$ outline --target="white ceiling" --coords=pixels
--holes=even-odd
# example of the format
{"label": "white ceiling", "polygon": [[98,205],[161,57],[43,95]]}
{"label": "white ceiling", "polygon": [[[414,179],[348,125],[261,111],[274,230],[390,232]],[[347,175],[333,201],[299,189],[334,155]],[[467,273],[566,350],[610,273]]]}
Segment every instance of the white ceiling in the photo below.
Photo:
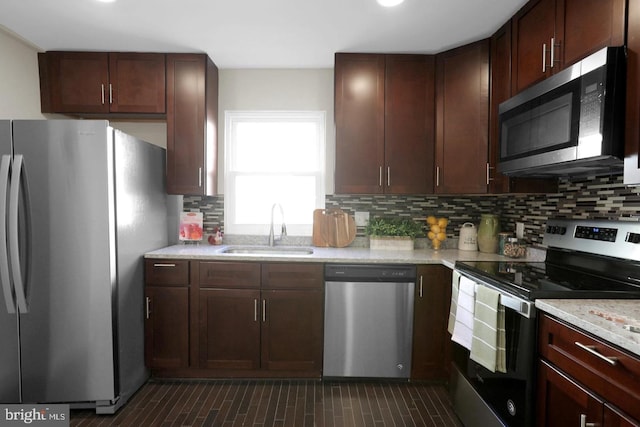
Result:
{"label": "white ceiling", "polygon": [[174,52],[206,52],[220,68],[332,68],[334,52],[436,53],[490,36],[497,29],[524,4],[527,0],[407,0],[398,7],[390,9],[381,7],[373,0],[120,0],[107,5],[93,0],[0,0],[0,24],[43,50],[151,51]]}

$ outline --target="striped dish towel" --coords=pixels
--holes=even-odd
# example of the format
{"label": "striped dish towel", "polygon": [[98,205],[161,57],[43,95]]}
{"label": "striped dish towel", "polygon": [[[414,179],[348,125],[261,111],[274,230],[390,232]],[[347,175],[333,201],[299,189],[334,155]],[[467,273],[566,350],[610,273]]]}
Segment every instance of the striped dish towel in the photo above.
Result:
{"label": "striped dish towel", "polygon": [[480,285],[477,290],[474,311],[473,334],[471,349],[470,358],[486,368],[492,372],[506,372],[505,336],[504,315],[504,307],[499,304],[500,294],[496,291]]}
{"label": "striped dish towel", "polygon": [[474,324],[475,283],[462,275],[460,278],[456,309],[454,329],[453,330],[452,341],[456,342],[466,348],[471,350]]}

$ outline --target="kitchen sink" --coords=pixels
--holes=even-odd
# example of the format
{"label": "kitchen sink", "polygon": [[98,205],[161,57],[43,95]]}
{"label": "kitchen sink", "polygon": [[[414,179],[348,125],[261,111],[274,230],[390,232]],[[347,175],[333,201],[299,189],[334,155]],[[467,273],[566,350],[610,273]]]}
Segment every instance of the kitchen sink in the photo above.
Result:
{"label": "kitchen sink", "polygon": [[237,247],[232,246],[223,250],[222,253],[229,254],[257,255],[290,256],[310,255],[313,254],[313,248],[305,247],[297,247],[293,246],[283,247],[271,247],[267,246],[261,247]]}

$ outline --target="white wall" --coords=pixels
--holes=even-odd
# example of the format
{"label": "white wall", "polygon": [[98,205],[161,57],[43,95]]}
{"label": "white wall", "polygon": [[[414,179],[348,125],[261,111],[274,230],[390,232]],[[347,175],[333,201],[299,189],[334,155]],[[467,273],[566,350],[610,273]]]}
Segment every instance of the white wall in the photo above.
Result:
{"label": "white wall", "polygon": [[221,69],[219,75],[219,166],[219,192],[224,193],[224,127],[226,110],[317,110],[326,111],[326,145],[327,149],[326,158],[326,169],[327,173],[326,190],[329,195],[334,192],[333,172],[334,168],[335,148],[333,69]]}
{"label": "white wall", "polygon": [[40,101],[39,80],[37,60],[37,48],[17,36],[0,25],[0,119],[40,119],[44,118],[40,111]]}

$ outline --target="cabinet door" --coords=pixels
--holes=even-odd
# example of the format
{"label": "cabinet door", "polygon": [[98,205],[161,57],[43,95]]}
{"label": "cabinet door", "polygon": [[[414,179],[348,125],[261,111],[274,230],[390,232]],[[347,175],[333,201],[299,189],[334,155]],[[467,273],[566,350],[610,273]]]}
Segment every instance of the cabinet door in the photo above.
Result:
{"label": "cabinet door", "polygon": [[500,134],[498,109],[500,104],[511,97],[511,21],[509,21],[494,34],[491,39],[491,62],[490,125],[489,156],[489,193],[517,192],[534,193],[557,193],[557,179],[510,178],[498,172]]}
{"label": "cabinet door", "polygon": [[385,160],[384,181],[383,186],[386,194],[429,194],[433,192],[434,164],[434,57],[425,55],[386,55],[385,90],[384,156]]}
{"label": "cabinet door", "polygon": [[542,360],[539,364],[538,380],[538,427],[561,427],[586,425],[580,420],[585,417],[586,423],[595,423],[591,425],[602,425],[604,403],[594,395]]}
{"label": "cabinet door", "polygon": [[147,286],[145,290],[147,307],[145,319],[145,361],[148,367],[152,369],[188,367],[189,361],[189,289],[185,287],[161,287]]}
{"label": "cabinet door", "polygon": [[450,347],[450,337],[447,333],[447,324],[451,294],[451,280],[452,272],[449,268],[439,265],[425,265],[417,267],[418,281],[415,292],[413,342],[412,364],[411,379],[416,380],[445,380],[449,378]]}
{"label": "cabinet door", "polygon": [[374,194],[383,192],[384,146],[384,86],[385,64],[384,55],[364,54],[347,54],[337,53],[335,57],[335,114],[336,138],[335,193],[340,194]]}
{"label": "cabinet door", "polygon": [[487,39],[437,55],[436,61],[436,193],[449,194],[487,193],[488,155],[489,69],[489,44]]}
{"label": "cabinet door", "polygon": [[166,108],[165,95],[165,55],[152,53],[109,53],[109,59],[110,111],[121,113],[164,113]]}
{"label": "cabinet door", "polygon": [[573,64],[584,57],[606,46],[616,46],[624,44],[625,28],[626,4],[625,0],[557,0],[558,4],[557,11],[557,32],[559,44],[559,51],[562,55],[562,66],[565,67]]}
{"label": "cabinet door", "polygon": [[616,408],[609,405],[605,403],[604,408],[604,427],[636,427],[640,426],[640,422],[623,413]]}
{"label": "cabinet door", "polygon": [[109,113],[108,94],[108,84],[109,80],[108,71],[108,54],[93,52],[48,52],[39,54],[41,77],[42,111],[46,113]]}
{"label": "cabinet door", "polygon": [[316,372],[320,377],[322,364],[323,330],[323,309],[324,305],[323,292],[319,290],[262,290],[263,301],[262,334],[262,369],[277,370]]}
{"label": "cabinet door", "polygon": [[247,289],[238,290],[218,289],[200,289],[200,323],[199,327],[200,335],[200,368],[245,369],[258,369],[260,365],[260,291]]}
{"label": "cabinet door", "polygon": [[206,55],[194,54],[167,54],[167,192],[171,194],[194,195],[215,195],[217,190],[217,144],[218,74],[217,68]]}
{"label": "cabinet door", "polygon": [[551,71],[551,60],[550,55],[551,39],[555,37],[556,0],[531,0],[512,18],[513,44],[512,72],[513,70],[512,91],[514,95],[530,85],[547,77]]}

